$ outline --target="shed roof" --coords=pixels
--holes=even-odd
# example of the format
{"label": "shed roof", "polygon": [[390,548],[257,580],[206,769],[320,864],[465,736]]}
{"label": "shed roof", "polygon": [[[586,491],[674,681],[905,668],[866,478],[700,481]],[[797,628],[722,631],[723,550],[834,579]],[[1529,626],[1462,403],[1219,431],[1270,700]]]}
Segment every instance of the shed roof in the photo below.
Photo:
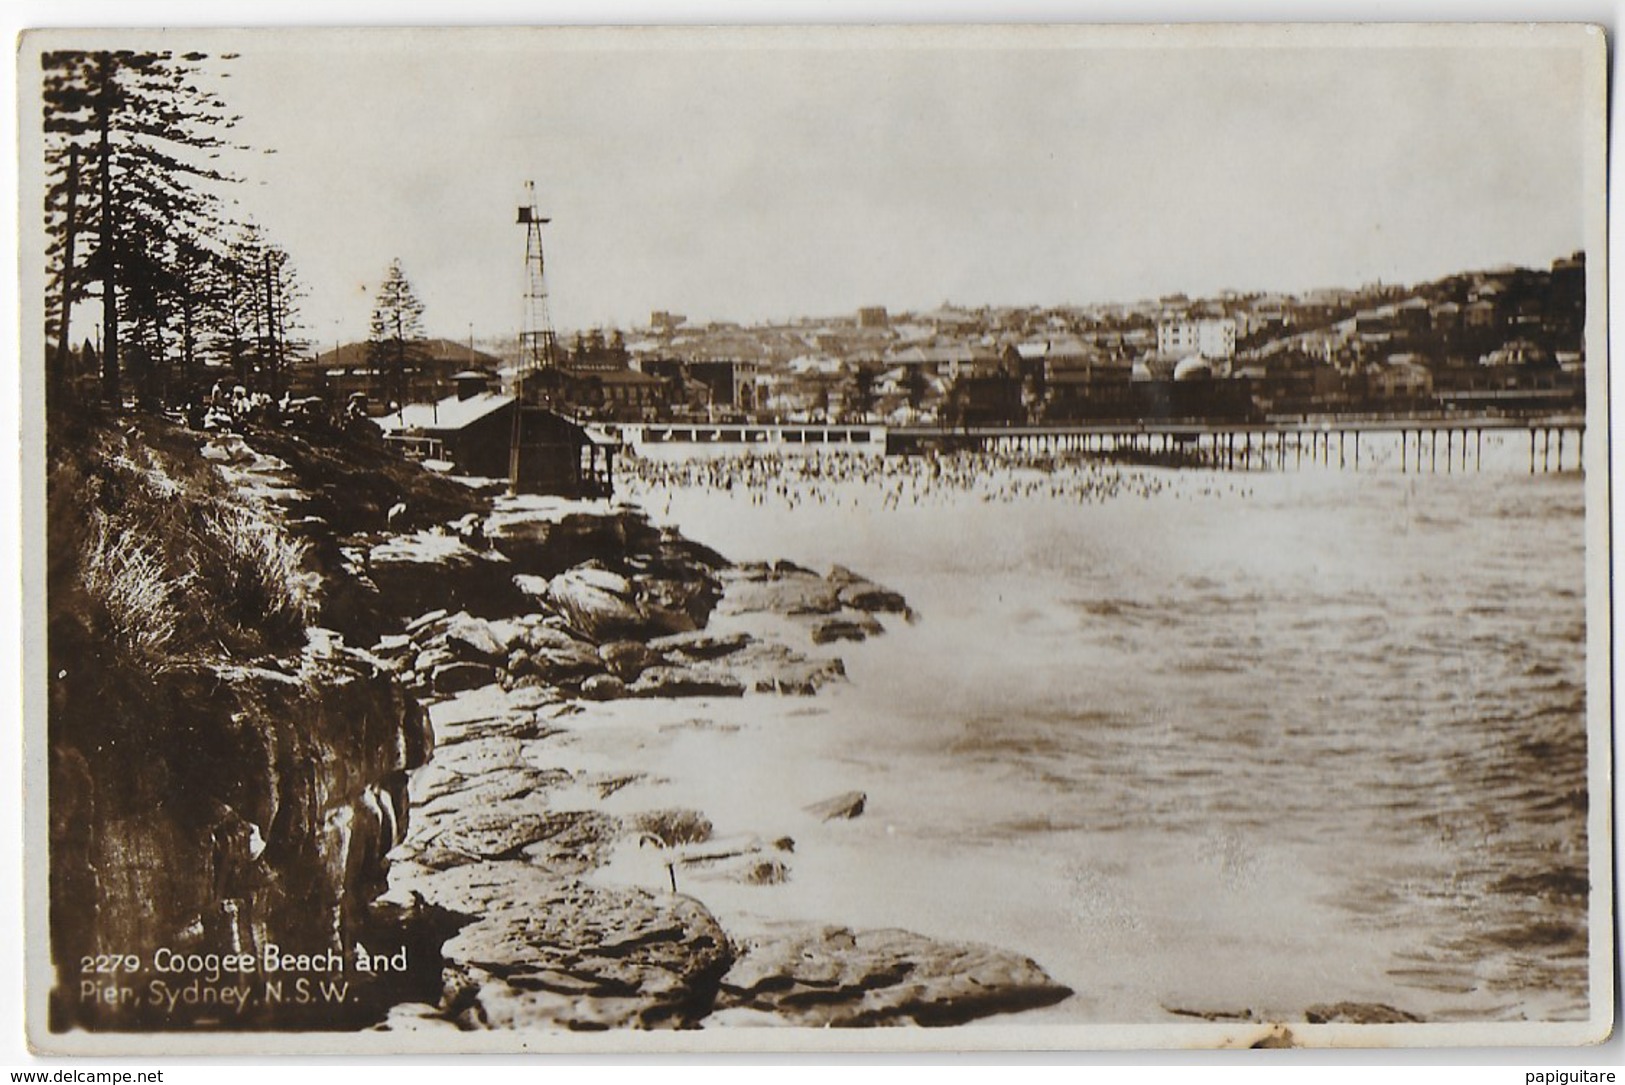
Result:
{"label": "shed roof", "polygon": [[380,417],[376,421],[386,433],[399,433],[413,430],[427,432],[449,432],[463,429],[515,401],[511,395],[485,392],[462,399],[452,395],[433,403],[408,403],[398,411]]}

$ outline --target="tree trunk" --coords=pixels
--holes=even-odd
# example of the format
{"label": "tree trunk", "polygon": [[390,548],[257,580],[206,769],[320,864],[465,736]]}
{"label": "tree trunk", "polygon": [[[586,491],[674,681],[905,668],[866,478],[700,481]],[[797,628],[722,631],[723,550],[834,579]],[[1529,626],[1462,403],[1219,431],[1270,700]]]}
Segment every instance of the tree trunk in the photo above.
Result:
{"label": "tree trunk", "polygon": [[181,364],[182,371],[181,384],[188,400],[194,399],[196,393],[194,367],[194,336],[192,322],[193,299],[190,293],[191,283],[189,278],[181,282],[180,293],[181,317],[182,321]]}
{"label": "tree trunk", "polygon": [[98,108],[100,163],[101,213],[100,223],[103,300],[102,392],[104,401],[117,408],[121,403],[116,248],[111,179],[112,155],[110,140],[112,101],[114,90],[111,56],[102,58],[101,83]]}
{"label": "tree trunk", "polygon": [[[256,369],[262,372],[267,364],[267,342],[264,321],[265,314],[259,303],[259,290],[252,278],[253,272],[251,268],[245,270],[246,287],[248,294],[248,303],[254,314],[254,336]],[[255,381],[254,391],[260,390],[259,381]]]}
{"label": "tree trunk", "polygon": [[64,260],[62,275],[60,320],[55,349],[55,356],[49,371],[49,400],[54,403],[60,402],[66,381],[69,351],[68,346],[71,322],[77,221],[78,147],[70,144],[67,177],[67,203],[65,229]]}
{"label": "tree trunk", "polygon": [[398,405],[403,411],[407,400],[407,381],[404,339],[403,317],[398,307],[395,314],[396,332],[396,365],[397,375],[396,380]]}
{"label": "tree trunk", "polygon": [[272,257],[270,251],[266,251],[263,259],[265,282],[265,303],[268,355],[266,364],[269,372],[268,391],[274,398],[280,394],[281,362],[278,347]]}
{"label": "tree trunk", "polygon": [[231,265],[231,276],[229,302],[230,312],[230,328],[229,351],[230,361],[236,384],[246,386],[248,382],[246,353],[244,347],[244,328],[240,303],[242,292],[237,261],[234,256]]}
{"label": "tree trunk", "polygon": [[165,348],[163,331],[165,322],[162,299],[155,288],[152,303],[151,330],[151,345],[146,357],[141,376],[141,382],[143,406],[150,410],[158,410],[169,399],[169,378],[170,368]]}

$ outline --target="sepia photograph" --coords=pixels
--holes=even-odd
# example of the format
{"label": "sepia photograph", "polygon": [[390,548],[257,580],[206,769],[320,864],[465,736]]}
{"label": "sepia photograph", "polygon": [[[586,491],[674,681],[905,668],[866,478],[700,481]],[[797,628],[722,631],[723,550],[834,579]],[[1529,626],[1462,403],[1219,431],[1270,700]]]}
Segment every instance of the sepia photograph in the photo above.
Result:
{"label": "sepia photograph", "polygon": [[34,1050],[55,1054],[874,1051],[1586,1045],[1607,1040],[1615,1017],[1606,310],[1607,35],[1594,25],[1284,25],[29,29],[17,45],[22,348],[26,1026]]}

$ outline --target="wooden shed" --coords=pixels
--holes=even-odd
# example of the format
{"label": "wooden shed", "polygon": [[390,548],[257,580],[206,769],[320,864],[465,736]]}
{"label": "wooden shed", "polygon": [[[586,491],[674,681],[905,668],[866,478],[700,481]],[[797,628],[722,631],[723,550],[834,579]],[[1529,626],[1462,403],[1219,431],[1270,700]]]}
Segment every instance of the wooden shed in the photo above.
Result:
{"label": "wooden shed", "polygon": [[593,435],[583,426],[547,407],[519,406],[514,416],[508,473],[510,493],[551,494],[570,497],[607,497],[613,494],[613,458],[618,444],[611,439]]}
{"label": "wooden shed", "polygon": [[404,449],[437,447],[460,474],[502,479],[509,474],[509,455],[517,404],[513,396],[483,392],[473,393],[465,390],[464,394],[429,403],[415,403],[377,419],[387,438]]}

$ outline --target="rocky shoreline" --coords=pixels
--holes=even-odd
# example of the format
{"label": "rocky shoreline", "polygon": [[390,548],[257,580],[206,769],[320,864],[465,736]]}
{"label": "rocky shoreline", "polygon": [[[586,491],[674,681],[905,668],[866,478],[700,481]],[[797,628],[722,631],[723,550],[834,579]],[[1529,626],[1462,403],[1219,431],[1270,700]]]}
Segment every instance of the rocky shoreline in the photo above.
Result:
{"label": "rocky shoreline", "polygon": [[[820,924],[778,924],[734,936],[688,890],[697,883],[774,886],[793,878],[796,842],[788,836],[734,831],[719,837],[704,810],[638,803],[655,774],[626,762],[629,748],[607,741],[593,770],[561,768],[561,750],[598,727],[615,705],[760,701],[767,721],[847,676],[838,654],[915,617],[901,594],[842,567],[820,573],[788,563],[735,564],[626,506],[510,497],[432,479],[406,479],[407,494],[378,470],[357,472],[330,449],[283,432],[214,437],[202,450],[231,481],[264,497],[309,544],[323,602],[310,638],[388,680],[424,722],[424,739],[354,803],[343,871],[346,953],[404,958],[402,971],[362,977],[352,1022],[384,1029],[606,1029],[751,1024],[806,1025],[950,1024],[1056,1002],[1072,994],[1029,959],[989,947],[942,942],[905,931],[867,931]],[[664,872],[640,885],[617,885],[594,876],[628,853],[649,857]],[[861,817],[867,796],[833,794],[807,814],[819,820]]]}
{"label": "rocky shoreline", "polygon": [[[941,943],[913,934],[803,924],[733,936],[689,890],[694,885],[777,886],[794,877],[795,841],[786,835],[718,834],[704,811],[638,800],[663,768],[630,764],[641,738],[603,740],[596,768],[564,768],[560,753],[627,707],[760,703],[767,719],[846,676],[830,645],[852,646],[912,617],[902,596],[847,570],[734,564],[627,507],[514,497],[424,473],[366,438],[257,428],[204,434],[147,417],[120,423],[91,416],[61,421],[71,431],[52,459],[51,673],[52,1029],[682,1029],[716,1024],[946,1024],[1057,1001],[1070,995],[1030,960],[988,948]],[[653,857],[659,871],[635,885],[595,877],[626,855]],[[257,962],[279,952],[321,968],[291,988]],[[101,958],[128,963],[127,986],[94,984],[83,969]],[[816,818],[861,817],[865,795],[832,795]],[[164,972],[175,961],[199,961],[200,973]],[[140,998],[150,981],[176,998]],[[753,633],[729,619],[763,618]]]}
{"label": "rocky shoreline", "polygon": [[[668,532],[653,534],[638,511],[620,508],[600,514],[627,548],[597,555],[546,578],[532,573],[513,574],[530,610],[506,617],[435,608],[381,639],[372,651],[430,706],[437,748],[411,779],[411,829],[392,852],[388,892],[378,906],[409,926],[415,915],[441,923],[448,915],[462,924],[441,948],[439,998],[398,1004],[381,1027],[388,1029],[691,1027],[724,1024],[939,1025],[1054,1003],[1070,995],[1030,960],[984,946],[945,943],[904,931],[853,931],[838,926],[790,924],[746,937],[730,936],[699,899],[680,891],[697,879],[772,886],[791,877],[796,841],[788,837],[717,836],[704,811],[688,809],[625,810],[646,775],[613,767],[573,774],[554,765],[559,744],[595,725],[595,701],[691,698],[808,697],[846,676],[841,658],[799,647],[850,644],[884,633],[886,620],[912,620],[900,594],[841,567],[824,575],[786,563],[733,566]],[[536,536],[548,517],[514,518],[501,500],[468,554],[427,536],[380,541],[363,565],[422,600],[428,579],[464,598],[444,568],[474,569],[488,559],[476,548]],[[667,886],[594,884],[591,875],[623,848],[647,849],[665,863]],[[797,645],[708,622],[718,616],[760,617],[800,630]],[[823,820],[862,816],[866,796],[835,795],[808,812]],[[583,530],[580,510],[551,522]]]}

